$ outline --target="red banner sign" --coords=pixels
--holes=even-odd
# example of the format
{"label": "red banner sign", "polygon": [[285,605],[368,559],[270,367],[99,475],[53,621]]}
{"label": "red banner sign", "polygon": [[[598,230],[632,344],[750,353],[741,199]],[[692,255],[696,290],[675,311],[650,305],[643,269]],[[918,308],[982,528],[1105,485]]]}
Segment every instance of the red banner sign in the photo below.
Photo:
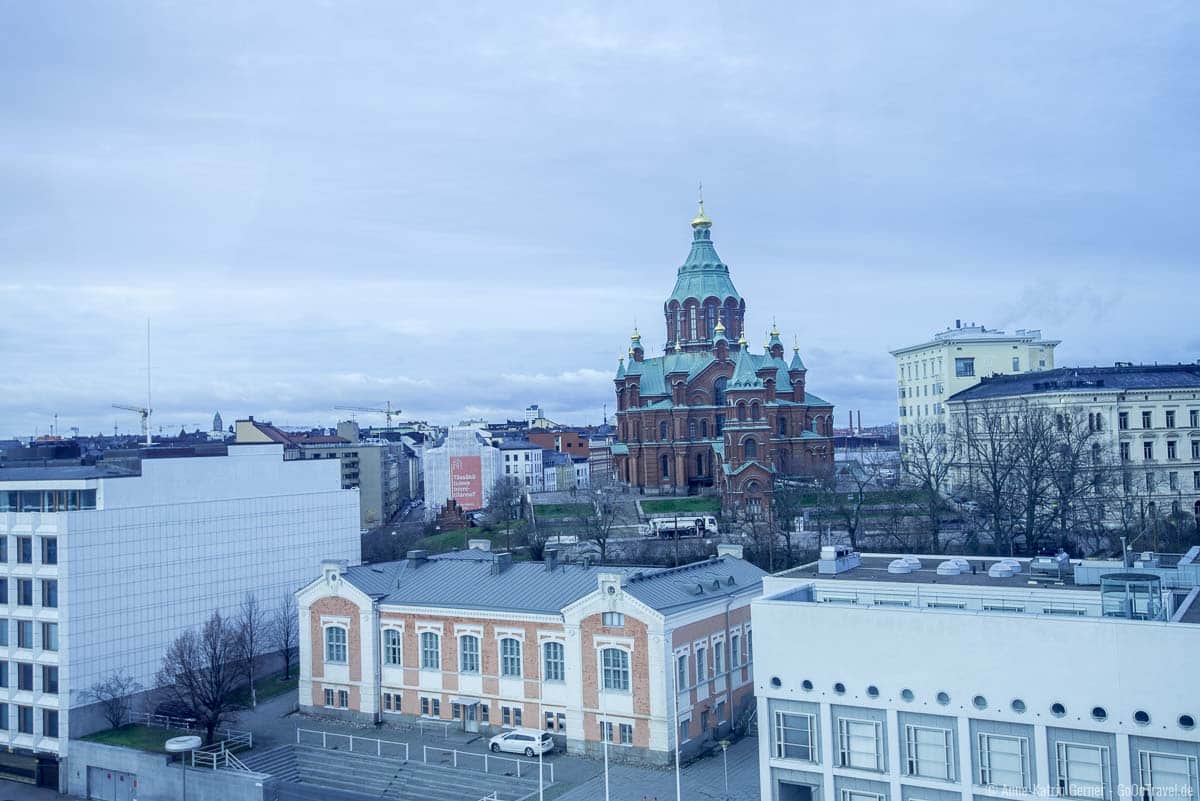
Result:
{"label": "red banner sign", "polygon": [[481,456],[450,456],[450,495],[466,512],[483,508],[483,491],[481,471]]}

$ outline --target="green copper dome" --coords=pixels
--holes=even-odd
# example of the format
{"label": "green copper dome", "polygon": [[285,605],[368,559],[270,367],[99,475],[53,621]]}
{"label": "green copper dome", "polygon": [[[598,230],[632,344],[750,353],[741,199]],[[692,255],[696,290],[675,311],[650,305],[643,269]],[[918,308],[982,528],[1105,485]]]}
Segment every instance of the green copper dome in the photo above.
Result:
{"label": "green copper dome", "polygon": [[690,252],[684,263],[678,270],[676,283],[667,303],[673,300],[681,303],[690,298],[702,301],[712,296],[723,302],[727,298],[742,299],[730,279],[729,268],[721,260],[711,240],[711,220],[705,216],[702,204],[699,215],[692,221],[693,239]]}

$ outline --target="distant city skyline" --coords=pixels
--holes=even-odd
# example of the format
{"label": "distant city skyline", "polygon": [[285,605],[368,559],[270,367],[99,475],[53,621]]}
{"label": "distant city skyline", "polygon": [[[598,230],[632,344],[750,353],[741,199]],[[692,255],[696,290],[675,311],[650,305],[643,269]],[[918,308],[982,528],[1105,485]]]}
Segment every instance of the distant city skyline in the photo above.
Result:
{"label": "distant city skyline", "polygon": [[859,408],[866,426],[895,421],[895,370],[889,350],[920,342],[959,319],[1002,329],[1036,328],[1059,340],[1058,365],[1194,361],[1200,353],[1192,287],[1200,241],[1192,198],[1200,177],[1195,6],[1010,6],[757,7],[752,15],[704,2],[636,7],[527,5],[498,14],[487,7],[306,6],[278,3],[231,6],[46,3],[6,6],[0,60],[0,324],[0,438],[79,426],[82,434],[138,431],[138,417],[109,406],[145,402],[145,320],[152,320],[155,430],[207,429],[215,410],[228,422],[250,415],[282,425],[334,425],[334,406],[393,402],[408,417],[449,424],[465,418],[520,419],[529,402],[564,424],[599,423],[636,318],[649,352],[663,348],[662,303],[688,250],[697,182],[702,179],[716,247],[746,299],[751,345],[776,321],[789,348],[796,335],[813,384],[834,404],[836,426]]}

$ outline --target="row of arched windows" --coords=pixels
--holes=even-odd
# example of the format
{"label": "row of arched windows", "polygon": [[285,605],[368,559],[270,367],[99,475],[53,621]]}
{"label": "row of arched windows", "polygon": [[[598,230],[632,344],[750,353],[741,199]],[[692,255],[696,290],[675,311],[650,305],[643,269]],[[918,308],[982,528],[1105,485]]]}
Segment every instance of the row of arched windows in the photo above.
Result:
{"label": "row of arched windows", "polygon": [[707,340],[713,337],[719,319],[726,329],[726,337],[735,337],[740,334],[739,317],[739,307],[736,301],[728,299],[723,307],[716,299],[710,299],[701,306],[694,300],[686,301],[682,306],[676,301],[671,301],[666,310],[668,342]]}
{"label": "row of arched windows", "polygon": [[[630,684],[628,651],[617,648],[601,649],[601,660],[605,690],[629,691]],[[516,638],[506,637],[499,640],[499,663],[501,677],[519,678],[523,676],[523,643]],[[481,670],[481,639],[475,634],[464,634],[458,637],[458,674],[479,674]],[[546,681],[565,681],[565,648],[562,642],[547,641],[542,644],[542,678]],[[324,627],[326,663],[346,664],[348,660],[348,644],[347,629],[339,624]],[[419,638],[419,665],[422,670],[440,670],[442,666],[441,635],[431,631],[423,631]],[[383,663],[389,666],[402,666],[402,634],[400,630],[389,628],[383,631]]]}

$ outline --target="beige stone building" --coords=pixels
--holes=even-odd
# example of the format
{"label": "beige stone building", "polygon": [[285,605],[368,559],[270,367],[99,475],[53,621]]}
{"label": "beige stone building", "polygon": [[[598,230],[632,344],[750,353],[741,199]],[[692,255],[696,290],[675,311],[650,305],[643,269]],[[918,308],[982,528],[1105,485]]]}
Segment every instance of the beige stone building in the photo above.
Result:
{"label": "beige stone building", "polygon": [[444,720],[467,731],[484,733],[519,726],[549,730],[570,753],[597,753],[607,738],[610,758],[669,763],[677,742],[683,756],[712,745],[753,708],[752,638],[749,603],[759,594],[763,571],[730,554],[674,568],[560,564],[551,549],[545,562],[512,562],[510,554],[470,550],[431,556],[413,550],[406,560],[347,568],[342,562],[323,562],[320,576],[297,593],[301,622],[299,699],[304,712],[382,723],[417,718]]}

